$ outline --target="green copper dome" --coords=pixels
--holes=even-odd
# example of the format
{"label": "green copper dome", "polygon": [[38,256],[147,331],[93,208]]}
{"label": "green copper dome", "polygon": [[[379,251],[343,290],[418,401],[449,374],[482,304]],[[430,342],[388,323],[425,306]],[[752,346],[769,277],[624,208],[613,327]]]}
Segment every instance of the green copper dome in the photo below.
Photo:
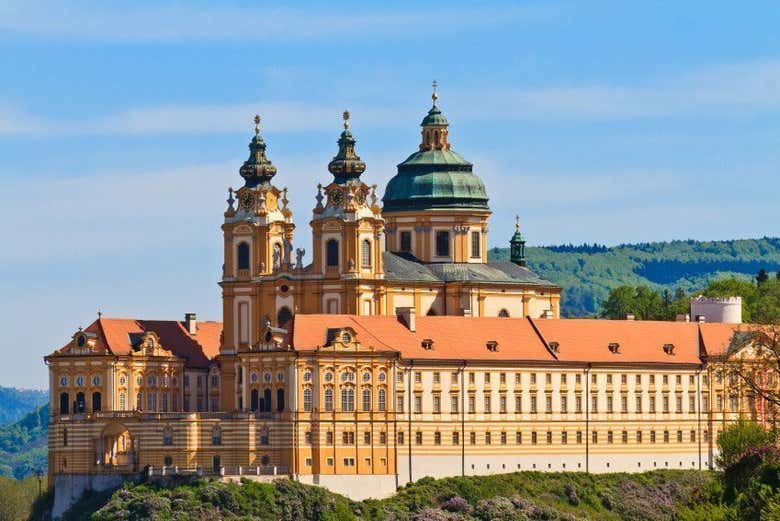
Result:
{"label": "green copper dome", "polygon": [[418,152],[413,153],[397,167],[397,174],[387,184],[383,199],[383,212],[436,209],[469,209],[488,210],[488,198],[482,180],[473,173],[473,165],[451,149],[448,139],[448,123],[446,118],[435,104],[436,97],[434,92],[434,105],[422,122],[423,141]]}

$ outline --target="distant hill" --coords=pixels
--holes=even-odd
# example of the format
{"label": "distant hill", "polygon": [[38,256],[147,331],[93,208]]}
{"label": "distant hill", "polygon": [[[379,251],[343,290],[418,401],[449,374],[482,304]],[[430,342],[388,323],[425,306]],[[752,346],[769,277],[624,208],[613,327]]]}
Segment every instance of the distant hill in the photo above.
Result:
{"label": "distant hill", "polygon": [[21,389],[0,386],[0,425],[5,425],[16,421],[20,419],[28,413],[46,403],[48,399],[48,391]]}
{"label": "distant hill", "polygon": [[18,421],[12,424],[0,427],[0,475],[21,479],[39,470],[45,473],[47,469],[47,455],[48,429],[50,414],[49,404],[47,404],[30,412]]}
{"label": "distant hill", "polygon": [[[620,285],[647,285],[656,289],[668,289],[673,292],[679,288],[689,293],[706,286],[709,280],[723,276],[753,277],[762,268],[769,272],[780,271],[780,238],[766,238],[723,241],[680,241],[628,244],[610,247],[595,244],[550,246],[525,248],[529,267],[545,278],[563,287],[562,316],[584,316],[595,315],[611,289]],[[489,251],[490,260],[509,260],[509,248],[494,248]]]}

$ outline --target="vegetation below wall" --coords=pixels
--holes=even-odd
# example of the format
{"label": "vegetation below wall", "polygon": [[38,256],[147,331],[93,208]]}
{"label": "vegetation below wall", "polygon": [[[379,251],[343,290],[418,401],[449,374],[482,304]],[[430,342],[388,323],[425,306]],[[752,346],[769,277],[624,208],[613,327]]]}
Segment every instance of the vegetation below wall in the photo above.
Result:
{"label": "vegetation below wall", "polygon": [[0,427],[0,475],[21,479],[39,472],[45,474],[47,470],[47,456],[48,428],[50,413],[48,404],[34,410],[15,423]]}
{"label": "vegetation below wall", "polygon": [[440,479],[425,478],[403,488],[391,498],[356,502],[318,487],[314,487],[287,480],[266,484],[247,481],[240,485],[207,481],[167,488],[146,484],[126,486],[112,494],[97,494],[84,498],[65,519],[110,521],[129,520],[202,520],[233,519],[334,521],[339,520],[413,520],[417,521],[462,520],[486,521],[499,520],[568,520],[589,519],[612,520],[723,519],[728,509],[718,503],[721,494],[720,475],[713,472],[668,470],[637,474],[604,474],[524,472],[498,475]]}
{"label": "vegetation below wall", "polygon": [[[525,248],[529,267],[543,277],[563,287],[562,316],[596,316],[612,289],[622,285],[637,286],[644,285],[661,292],[666,288],[673,294],[679,289],[687,294],[706,287],[710,280],[729,276],[750,280],[761,268],[771,273],[780,270],[780,237],[724,241],[680,241],[628,244],[611,247],[596,245],[533,247]],[[490,260],[509,260],[509,248],[494,248],[489,251]]]}

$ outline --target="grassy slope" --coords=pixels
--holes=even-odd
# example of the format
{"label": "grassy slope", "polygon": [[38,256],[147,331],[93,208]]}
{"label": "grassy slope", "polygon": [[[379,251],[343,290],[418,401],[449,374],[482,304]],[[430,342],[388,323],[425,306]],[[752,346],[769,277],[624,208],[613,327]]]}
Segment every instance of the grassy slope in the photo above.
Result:
{"label": "grassy slope", "polygon": [[[632,285],[644,284],[659,289],[694,291],[705,286],[710,279],[732,275],[751,278],[761,267],[772,273],[780,269],[780,237],[726,241],[678,241],[622,245],[610,248],[576,247],[567,246],[526,248],[529,267],[541,275],[564,288],[563,313],[567,316],[588,316],[598,312],[600,304],[614,287],[625,284]],[[508,260],[508,249],[494,248],[489,251],[491,259]]]}
{"label": "grassy slope", "polygon": [[[490,476],[449,478],[440,480],[425,478],[403,488],[392,498],[356,502],[322,489],[284,480],[269,484],[249,482],[237,486],[205,481],[168,488],[146,485],[130,485],[112,494],[92,495],[72,508],[67,520],[91,519],[103,521],[152,519],[203,520],[213,519],[312,520],[432,520],[459,519],[466,520],[513,519],[598,519],[602,520],[721,519],[725,509],[712,498],[720,497],[717,474],[705,471],[655,471],[642,474],[604,474],[524,472]],[[459,505],[447,501],[454,496],[463,498]]]}

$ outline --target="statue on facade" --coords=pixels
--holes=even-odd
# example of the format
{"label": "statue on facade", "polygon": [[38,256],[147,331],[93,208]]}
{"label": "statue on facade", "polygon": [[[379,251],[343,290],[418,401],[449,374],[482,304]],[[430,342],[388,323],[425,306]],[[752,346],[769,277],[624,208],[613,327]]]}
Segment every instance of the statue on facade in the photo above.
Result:
{"label": "statue on facade", "polygon": [[305,249],[301,248],[297,248],[296,251],[296,265],[298,270],[303,270],[303,258],[305,254]]}

